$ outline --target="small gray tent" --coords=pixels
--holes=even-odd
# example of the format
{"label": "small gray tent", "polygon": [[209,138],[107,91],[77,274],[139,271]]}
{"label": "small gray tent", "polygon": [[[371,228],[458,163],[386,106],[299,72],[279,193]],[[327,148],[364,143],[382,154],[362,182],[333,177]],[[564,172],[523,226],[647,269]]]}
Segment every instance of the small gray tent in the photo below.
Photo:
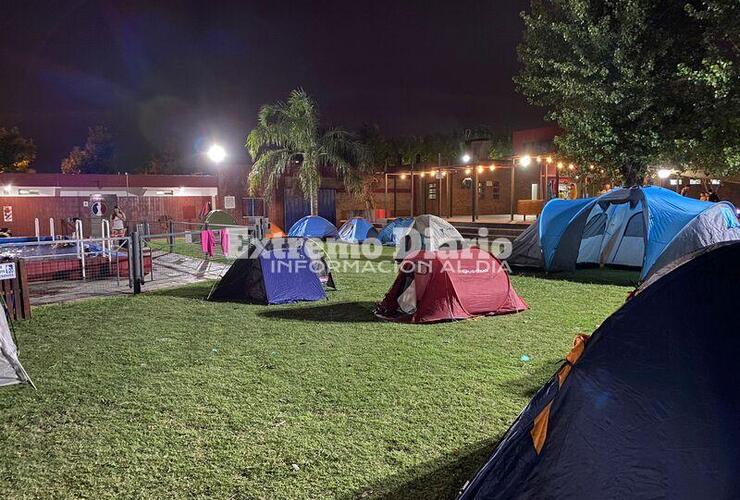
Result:
{"label": "small gray tent", "polygon": [[401,245],[397,249],[395,259],[404,259],[406,255],[413,252],[423,250],[433,252],[441,250],[458,250],[466,247],[466,242],[457,229],[448,222],[441,218],[430,214],[425,214],[416,217],[413,222],[404,233],[401,241]]}

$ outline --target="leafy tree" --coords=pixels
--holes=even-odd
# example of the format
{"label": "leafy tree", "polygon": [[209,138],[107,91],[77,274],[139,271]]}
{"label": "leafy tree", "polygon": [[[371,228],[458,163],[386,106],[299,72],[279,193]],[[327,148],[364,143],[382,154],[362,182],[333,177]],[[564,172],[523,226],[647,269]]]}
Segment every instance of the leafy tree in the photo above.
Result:
{"label": "leafy tree", "polygon": [[[678,153],[688,149],[677,145],[693,146],[715,140],[697,133],[699,127],[687,126],[697,114],[697,102],[687,98],[691,92],[685,68],[703,68],[702,57],[709,49],[699,49],[705,36],[709,36],[708,25],[691,9],[695,6],[705,14],[710,3],[726,4],[728,0],[698,0],[681,2],[663,0],[532,0],[530,12],[523,15],[526,31],[518,53],[524,69],[515,79],[521,92],[534,104],[546,107],[549,111],[548,117],[565,129],[566,133],[557,139],[558,146],[571,160],[583,165],[594,163],[629,185],[641,183],[651,165],[678,158]],[[711,104],[704,106],[709,122],[717,101],[711,98]]]}
{"label": "leafy tree", "polygon": [[145,173],[150,174],[176,174],[182,172],[182,167],[178,158],[175,145],[170,143],[169,142],[151,157],[145,169]]}
{"label": "leafy tree", "polygon": [[342,129],[321,127],[318,108],[312,98],[302,88],[292,91],[287,101],[262,106],[258,114],[258,126],[248,134],[246,146],[254,161],[249,176],[249,189],[252,193],[261,188],[264,196],[268,201],[281,176],[294,174],[304,195],[311,203],[311,213],[316,214],[318,210],[318,194],[322,170],[331,169],[342,177],[348,189],[355,189],[360,185],[358,167],[366,161],[365,149],[355,135]]}
{"label": "leafy tree", "polygon": [[36,147],[31,139],[23,137],[16,126],[8,129],[0,127],[0,172],[21,172],[27,169],[31,163],[35,160],[37,151]]}
{"label": "leafy tree", "polygon": [[491,145],[489,152],[489,159],[503,159],[513,155],[512,133],[508,132],[509,133],[493,133],[490,135]]}
{"label": "leafy tree", "polygon": [[386,139],[383,147],[384,157],[390,160],[388,164],[402,164],[418,163],[437,164],[440,160],[444,166],[458,163],[465,150],[465,142],[474,139],[491,140],[491,146],[488,152],[489,159],[502,158],[512,155],[511,134],[507,133],[493,132],[490,128],[483,126],[463,131],[429,134],[422,136],[409,136]]}
{"label": "leafy tree", "polygon": [[75,146],[67,158],[62,161],[61,166],[62,173],[68,174],[91,173],[111,173],[115,171],[115,149],[112,135],[105,126],[100,125],[88,128],[88,136],[84,147],[82,148]]}
{"label": "leafy tree", "polygon": [[67,157],[62,160],[60,168],[62,173],[67,174],[78,174],[87,169],[87,155],[85,151],[77,146],[75,146]]}
{"label": "leafy tree", "polygon": [[740,4],[735,0],[705,0],[701,2],[687,3],[686,8],[689,17],[702,27],[701,37],[691,50],[699,55],[679,64],[678,72],[683,92],[682,99],[691,104],[690,113],[685,114],[678,131],[676,142],[676,160],[692,169],[701,170],[713,175],[725,175],[740,172]]}

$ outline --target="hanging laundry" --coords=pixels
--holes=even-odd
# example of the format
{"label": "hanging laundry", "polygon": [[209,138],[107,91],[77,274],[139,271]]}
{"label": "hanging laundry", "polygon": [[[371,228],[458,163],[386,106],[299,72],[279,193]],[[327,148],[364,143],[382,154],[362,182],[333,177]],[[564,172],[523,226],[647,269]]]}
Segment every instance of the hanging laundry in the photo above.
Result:
{"label": "hanging laundry", "polygon": [[229,234],[228,229],[225,228],[220,231],[220,243],[223,255],[226,257],[228,255],[230,247],[230,238]]}
{"label": "hanging laundry", "polygon": [[215,236],[212,230],[202,230],[201,233],[201,246],[203,253],[209,256],[209,257],[213,257],[215,253]]}

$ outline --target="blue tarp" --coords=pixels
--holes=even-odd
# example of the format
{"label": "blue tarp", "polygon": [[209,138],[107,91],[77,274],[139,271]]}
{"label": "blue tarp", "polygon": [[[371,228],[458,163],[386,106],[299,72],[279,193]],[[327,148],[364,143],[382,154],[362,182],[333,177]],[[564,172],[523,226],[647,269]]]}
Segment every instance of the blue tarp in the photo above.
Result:
{"label": "blue tarp", "polygon": [[288,237],[319,238],[329,238],[338,236],[338,232],[335,226],[330,222],[324,218],[319,216],[305,216],[297,221],[290,229],[288,233]]}
{"label": "blue tarp", "polygon": [[413,225],[414,219],[409,217],[410,218],[399,217],[388,223],[380,232],[378,238],[383,245],[394,246],[397,244],[397,239],[400,235],[399,233]]}
{"label": "blue tarp", "polygon": [[305,247],[286,249],[265,250],[259,256],[264,282],[266,300],[268,304],[282,304],[303,301],[314,301],[324,299],[326,295],[319,278],[312,266],[312,261],[305,251]]}
{"label": "blue tarp", "polygon": [[371,222],[361,217],[354,217],[356,218],[349,219],[338,231],[339,238],[344,241],[354,243],[360,243],[366,240],[366,239],[377,238],[378,233]]}
{"label": "blue tarp", "polygon": [[[681,231],[695,221],[698,216],[712,210],[717,210],[725,219],[730,220],[724,213],[734,213],[734,207],[728,202],[714,203],[701,201],[682,196],[670,190],[653,186],[640,188],[616,189],[596,198],[572,200],[553,200],[546,204],[539,220],[539,238],[542,249],[545,270],[551,271],[574,269],[584,225],[593,207],[598,204],[605,208],[612,204],[630,203],[631,206],[642,206],[646,229],[643,261],[641,278],[645,278],[650,272],[653,266]],[[708,233],[697,239],[704,241],[704,245],[720,241],[737,239],[740,235],[732,224],[724,224],[723,227],[711,227],[704,225],[697,229]],[[680,254],[684,249],[673,248],[673,252]],[[684,254],[696,250],[686,247]]]}

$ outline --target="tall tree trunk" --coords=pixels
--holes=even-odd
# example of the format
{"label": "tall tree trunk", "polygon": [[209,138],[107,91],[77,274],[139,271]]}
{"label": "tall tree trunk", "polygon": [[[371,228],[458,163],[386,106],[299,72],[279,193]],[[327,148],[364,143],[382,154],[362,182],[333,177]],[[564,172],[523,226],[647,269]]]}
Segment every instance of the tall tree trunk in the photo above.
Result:
{"label": "tall tree trunk", "polygon": [[310,207],[311,215],[314,216],[319,215],[318,210],[318,190],[317,188],[313,188],[310,197]]}

